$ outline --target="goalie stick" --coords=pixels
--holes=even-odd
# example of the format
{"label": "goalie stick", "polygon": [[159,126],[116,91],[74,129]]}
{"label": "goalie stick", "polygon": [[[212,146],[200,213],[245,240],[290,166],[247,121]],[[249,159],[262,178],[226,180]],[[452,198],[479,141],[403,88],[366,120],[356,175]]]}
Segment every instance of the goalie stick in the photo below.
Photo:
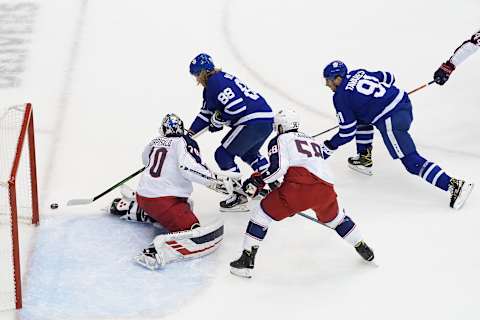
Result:
{"label": "goalie stick", "polygon": [[220,171],[222,172],[213,172],[217,177],[221,177],[216,179],[190,168],[180,164],[179,168],[186,171],[199,176],[209,181],[213,182],[222,183],[225,187],[225,192],[215,187],[207,186],[210,189],[223,194],[231,194],[235,191],[240,188],[241,190],[241,184],[236,183],[235,179],[241,179],[241,174],[236,172]]}
{"label": "goalie stick", "polygon": [[[433,80],[416,88],[407,93],[409,95],[415,93],[415,92],[420,90],[436,82]],[[324,134],[328,132],[338,128],[340,126],[338,125],[337,125],[333,127],[316,134],[312,136],[314,138]]]}
{"label": "goalie stick", "polygon": [[128,181],[144,171],[145,167],[143,167],[130,175],[124,179],[117,183],[101,193],[91,198],[77,199],[72,199],[67,202],[67,206],[78,205],[82,205],[89,204],[95,201],[113,190]]}

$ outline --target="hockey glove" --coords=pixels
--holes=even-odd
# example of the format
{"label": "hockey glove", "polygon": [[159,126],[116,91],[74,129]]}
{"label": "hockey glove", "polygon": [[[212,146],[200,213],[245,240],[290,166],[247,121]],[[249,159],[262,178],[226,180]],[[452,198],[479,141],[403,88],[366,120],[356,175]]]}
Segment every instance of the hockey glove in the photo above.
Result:
{"label": "hockey glove", "polygon": [[210,120],[209,131],[212,132],[216,132],[222,130],[225,123],[221,118],[221,112],[217,110],[212,116]]}
{"label": "hockey glove", "polygon": [[450,61],[446,61],[448,62],[442,64],[437,70],[434,74],[434,80],[437,84],[442,85],[446,83],[449,78],[451,74],[455,69],[455,65],[453,65]]}
{"label": "hockey glove", "polygon": [[242,188],[245,193],[250,197],[253,198],[259,194],[261,190],[265,187],[265,183],[261,177],[261,173],[257,172],[253,172],[251,176],[244,181]]}
{"label": "hockey glove", "polygon": [[206,186],[214,191],[220,193],[227,195],[231,193],[232,186],[231,188],[230,185],[226,185],[228,184],[232,184],[232,183],[229,178],[225,177],[221,177],[216,174],[214,174],[214,182],[210,185]]}
{"label": "hockey glove", "polygon": [[326,142],[325,140],[321,146],[321,155],[324,160],[328,159],[333,153],[335,149],[334,149],[331,144],[327,139]]}

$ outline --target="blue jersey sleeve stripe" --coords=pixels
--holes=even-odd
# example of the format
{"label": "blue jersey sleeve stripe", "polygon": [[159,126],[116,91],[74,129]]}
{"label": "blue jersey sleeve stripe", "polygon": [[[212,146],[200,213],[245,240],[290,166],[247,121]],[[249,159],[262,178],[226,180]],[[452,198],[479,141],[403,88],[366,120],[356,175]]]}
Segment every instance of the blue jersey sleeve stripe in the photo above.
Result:
{"label": "blue jersey sleeve stripe", "polygon": [[242,117],[236,121],[233,125],[234,126],[236,126],[244,123],[251,120],[256,119],[272,119],[273,121],[274,116],[273,112],[255,112]]}
{"label": "blue jersey sleeve stripe", "polygon": [[209,115],[213,114],[213,112],[209,110],[203,109],[199,112],[203,114]]}
{"label": "blue jersey sleeve stripe", "polygon": [[210,120],[201,114],[198,114],[197,117],[198,118],[208,123],[210,122]]}
{"label": "blue jersey sleeve stripe", "polygon": [[225,106],[225,109],[228,109],[242,102],[243,102],[243,98],[239,98],[231,102]]}
{"label": "blue jersey sleeve stripe", "polygon": [[248,108],[245,106],[243,106],[233,111],[229,110],[230,109],[225,108],[224,112],[231,115],[235,115],[240,113],[246,110]]}

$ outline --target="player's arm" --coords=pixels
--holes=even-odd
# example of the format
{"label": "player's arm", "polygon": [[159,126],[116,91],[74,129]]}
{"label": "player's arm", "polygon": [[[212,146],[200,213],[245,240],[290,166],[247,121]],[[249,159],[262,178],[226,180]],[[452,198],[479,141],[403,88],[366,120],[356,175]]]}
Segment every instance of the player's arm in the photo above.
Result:
{"label": "player's arm", "polygon": [[179,161],[179,165],[181,173],[185,178],[191,181],[206,185],[210,184],[214,177],[212,173],[203,163],[200,154],[200,150],[198,145],[195,140],[194,140],[188,136],[183,136],[183,143],[178,144],[177,152]]}
{"label": "player's arm", "polygon": [[459,47],[456,48],[452,56],[435,71],[434,76],[434,80],[437,84],[442,85],[447,82],[452,72],[462,63],[470,56],[477,51],[480,46],[480,30],[479,30],[468,39],[462,43]]}
{"label": "player's arm", "polygon": [[353,113],[343,100],[335,96],[334,97],[334,102],[335,108],[337,112],[337,117],[339,125],[339,131],[329,140],[325,140],[322,147],[322,155],[325,160],[337,149],[341,146],[351,141],[355,137],[357,126],[357,122],[355,117]]}
{"label": "player's arm", "polygon": [[179,168],[182,176],[191,181],[204,185],[217,192],[224,193],[228,193],[224,181],[218,178],[216,174],[211,171],[202,161],[198,144],[190,136],[183,136],[184,143],[180,143],[178,149],[177,148],[179,163]]}
{"label": "player's arm", "polygon": [[189,129],[188,128],[188,133],[191,137],[192,136],[206,128],[210,125],[211,118],[214,112],[210,110],[207,106],[207,102],[208,101],[204,100],[202,107],[200,111],[192,123]]}
{"label": "player's arm", "polygon": [[270,141],[268,147],[269,162],[270,164],[268,169],[261,173],[255,171],[243,184],[243,189],[249,196],[254,197],[264,188],[266,183],[271,184],[275,183],[286,174],[289,166],[288,156],[287,151],[280,136],[277,136]]}

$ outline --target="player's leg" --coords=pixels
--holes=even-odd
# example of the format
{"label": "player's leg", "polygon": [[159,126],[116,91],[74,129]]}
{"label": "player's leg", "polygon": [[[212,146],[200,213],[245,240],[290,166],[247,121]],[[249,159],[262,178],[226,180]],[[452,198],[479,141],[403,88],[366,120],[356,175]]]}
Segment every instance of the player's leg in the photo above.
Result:
{"label": "player's leg", "polygon": [[213,224],[201,227],[197,225],[192,227],[192,229],[178,232],[173,232],[156,236],[153,242],[138,255],[135,257],[135,261],[141,265],[151,270],[156,270],[162,268],[168,263],[187,260],[202,257],[213,252],[218,249],[223,238],[224,231],[223,222],[217,219]]}
{"label": "player's leg", "polygon": [[272,132],[273,130],[272,124],[269,122],[261,122],[248,125],[244,133],[244,139],[250,143],[244,148],[247,150],[239,150],[239,152],[244,152],[240,156],[242,160],[246,163],[255,171],[261,172],[267,169],[269,165],[268,161],[260,152],[261,148]]}
{"label": "player's leg", "polygon": [[270,224],[274,221],[280,221],[295,214],[300,211],[292,202],[292,198],[297,200],[301,198],[301,194],[297,192],[297,188],[292,188],[290,184],[284,181],[281,186],[269,193],[254,209],[246,230],[243,245],[243,251],[241,257],[230,263],[231,269],[231,273],[238,276],[250,278],[254,267],[255,256],[261,243],[266,236]]}
{"label": "player's leg", "polygon": [[[272,130],[271,122],[261,122],[248,125],[242,125],[232,129],[222,140],[222,144],[215,153],[215,158],[220,168],[223,170],[239,172],[238,166],[233,161],[235,156],[241,157],[244,161],[248,160],[250,165],[254,168],[260,169],[268,167],[268,161],[259,155],[258,150],[265,141]],[[248,207],[246,204],[248,200],[245,196],[239,193],[233,193],[230,197],[220,202],[220,211],[230,211],[241,212],[248,211]]]}
{"label": "player's leg", "polygon": [[176,232],[185,230],[189,230],[196,226],[199,226],[199,222],[190,205],[188,202],[187,198],[171,197],[167,197],[151,198],[143,197],[137,194],[137,201],[139,205],[149,216],[160,224],[169,232]]}
{"label": "player's leg", "polygon": [[366,244],[356,224],[350,217],[346,215],[344,209],[340,210],[337,200],[337,196],[332,185],[319,183],[314,186],[311,191],[315,193],[317,200],[315,206],[311,208],[316,214],[318,220],[333,230],[350,245],[352,245],[360,256],[367,261],[372,261],[374,258],[373,250]]}
{"label": "player's leg", "polygon": [[464,182],[464,180],[453,178],[443,171],[439,165],[424,158],[416,151],[416,147],[413,140],[408,131],[413,118],[410,103],[406,103],[399,107],[399,110],[381,122],[376,125],[381,133],[386,146],[391,155],[394,159],[400,159],[407,171],[412,174],[420,177],[427,182],[445,191],[449,191],[451,196],[450,199],[450,207],[458,209],[463,205],[468,197],[473,187],[473,183]]}
{"label": "player's leg", "polygon": [[374,129],[373,125],[358,125],[355,137],[356,141],[357,151],[357,155],[353,157],[348,158],[348,167],[356,171],[368,175],[373,175],[372,166],[373,165],[372,158],[372,145],[373,141]]}

